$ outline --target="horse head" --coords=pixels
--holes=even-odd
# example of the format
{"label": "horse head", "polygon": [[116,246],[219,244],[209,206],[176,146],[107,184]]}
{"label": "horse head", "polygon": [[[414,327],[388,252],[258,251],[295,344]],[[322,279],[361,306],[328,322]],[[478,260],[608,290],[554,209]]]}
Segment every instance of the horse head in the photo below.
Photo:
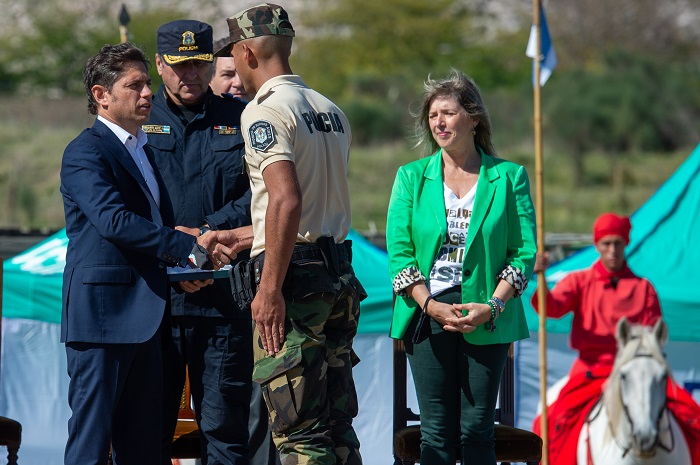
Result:
{"label": "horse head", "polygon": [[655,455],[657,447],[672,448],[673,444],[664,444],[663,432],[668,430],[668,417],[665,413],[667,379],[670,374],[670,370],[663,353],[662,349],[668,338],[668,329],[664,321],[660,319],[653,328],[630,324],[625,317],[618,322],[616,334],[618,349],[612,373],[605,389],[604,398],[609,414],[611,429],[619,444],[639,457],[649,457]]}

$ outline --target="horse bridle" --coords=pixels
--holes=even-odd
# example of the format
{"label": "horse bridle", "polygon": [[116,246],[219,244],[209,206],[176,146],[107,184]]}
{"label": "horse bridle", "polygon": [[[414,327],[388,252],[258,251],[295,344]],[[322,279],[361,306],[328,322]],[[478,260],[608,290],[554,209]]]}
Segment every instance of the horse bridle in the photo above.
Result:
{"label": "horse bridle", "polygon": [[[671,439],[671,443],[670,447],[665,446],[660,440],[661,432],[660,426],[663,415],[666,410],[667,398],[664,404],[664,408],[660,409],[656,422],[657,430],[658,432],[654,446],[662,449],[669,453],[671,452],[675,445],[675,440],[669,420],[669,430]],[[618,442],[617,437],[612,427],[612,423],[608,420],[608,425],[615,441],[623,451],[622,457],[625,457],[628,452],[632,449],[632,445],[624,446]],[[628,422],[632,425],[634,425],[629,412],[627,404],[621,400],[623,411]],[[633,358],[642,357],[646,357],[653,358],[651,354],[641,354],[635,353]]]}

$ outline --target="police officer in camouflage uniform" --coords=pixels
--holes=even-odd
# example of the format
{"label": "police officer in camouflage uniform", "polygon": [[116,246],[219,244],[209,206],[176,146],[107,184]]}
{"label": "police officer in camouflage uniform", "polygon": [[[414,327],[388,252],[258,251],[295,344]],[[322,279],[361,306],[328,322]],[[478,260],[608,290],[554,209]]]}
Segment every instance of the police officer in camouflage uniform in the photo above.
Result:
{"label": "police officer in camouflage uniform", "polygon": [[351,133],[349,123],[342,111],[328,99],[305,85],[299,76],[293,74],[288,61],[294,30],[284,9],[275,4],[262,4],[248,9],[228,18],[230,44],[216,54],[231,54],[246,89],[253,96],[241,118],[242,132],[246,142],[246,167],[251,181],[252,199],[251,208],[254,234],[251,256],[258,291],[251,305],[255,328],[253,337],[255,361],[253,379],[261,385],[270,413],[270,427],[283,464],[361,464],[358,440],[351,423],[359,408],[351,368],[359,361],[352,348],[359,317],[359,303],[366,295],[351,266],[351,246],[346,239],[350,226],[350,204],[347,171]]}

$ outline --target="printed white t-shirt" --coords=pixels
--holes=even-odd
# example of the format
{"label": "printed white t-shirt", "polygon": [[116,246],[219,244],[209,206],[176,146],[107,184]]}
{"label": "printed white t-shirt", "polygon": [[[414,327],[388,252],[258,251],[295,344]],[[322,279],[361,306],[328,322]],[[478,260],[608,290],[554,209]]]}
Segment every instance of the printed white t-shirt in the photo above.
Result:
{"label": "printed white t-shirt", "polygon": [[463,264],[467,234],[475,199],[477,183],[463,198],[458,198],[447,185],[443,183],[444,195],[447,223],[447,231],[439,252],[431,270],[429,280],[429,288],[431,295],[435,295],[445,290],[455,286],[461,285]]}

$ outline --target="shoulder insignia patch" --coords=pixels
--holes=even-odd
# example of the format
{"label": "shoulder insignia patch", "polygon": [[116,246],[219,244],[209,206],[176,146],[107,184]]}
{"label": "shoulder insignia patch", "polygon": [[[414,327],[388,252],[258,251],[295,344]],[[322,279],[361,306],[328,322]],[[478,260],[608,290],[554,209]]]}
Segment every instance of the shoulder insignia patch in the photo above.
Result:
{"label": "shoulder insignia patch", "polygon": [[170,131],[170,126],[156,125],[142,125],[142,129],[144,133],[161,134],[170,134],[171,130]]}
{"label": "shoulder insignia patch", "polygon": [[255,149],[259,151],[266,151],[269,147],[275,143],[275,138],[273,126],[268,121],[258,120],[251,125],[249,129],[250,144]]}

